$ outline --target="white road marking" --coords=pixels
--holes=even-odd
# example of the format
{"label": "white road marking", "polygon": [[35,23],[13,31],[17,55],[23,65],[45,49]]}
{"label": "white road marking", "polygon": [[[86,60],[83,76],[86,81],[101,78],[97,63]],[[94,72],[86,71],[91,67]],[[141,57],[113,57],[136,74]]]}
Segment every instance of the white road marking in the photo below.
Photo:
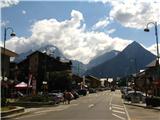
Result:
{"label": "white road marking", "polygon": [[111,106],[112,100],[112,95],[109,103],[110,107]]}
{"label": "white road marking", "polygon": [[118,113],[125,114],[125,112],[116,110],[112,110],[113,112]]}
{"label": "white road marking", "polygon": [[91,104],[87,107],[91,108],[94,107],[94,104]]}
{"label": "white road marking", "polygon": [[124,110],[124,106],[123,108],[121,107],[112,106],[112,108],[122,110]]}
{"label": "white road marking", "polygon": [[122,120],[127,120],[125,118],[118,115],[112,113],[112,115]]}
{"label": "white road marking", "polygon": [[[127,120],[131,120],[131,119],[127,110],[124,104],[123,104],[124,108],[127,115]],[[122,99],[122,104],[123,102],[123,101]]]}

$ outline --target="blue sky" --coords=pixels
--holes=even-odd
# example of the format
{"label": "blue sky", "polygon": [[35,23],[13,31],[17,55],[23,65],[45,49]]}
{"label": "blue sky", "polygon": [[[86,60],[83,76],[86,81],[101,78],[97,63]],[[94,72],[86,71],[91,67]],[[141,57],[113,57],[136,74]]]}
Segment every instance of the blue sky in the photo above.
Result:
{"label": "blue sky", "polygon": [[[155,13],[159,10],[158,5],[160,3],[138,3],[137,0],[133,0],[137,5],[131,3],[113,2],[108,2],[108,0],[100,2],[77,2],[71,1],[63,2],[48,1],[50,2],[40,1],[23,1],[17,2],[16,5],[10,5],[6,7],[1,7],[1,34],[3,35],[3,31],[5,26],[12,26],[18,37],[7,40],[8,48],[19,53],[27,51],[29,48],[31,49],[39,47],[43,45],[44,43],[53,44],[59,47],[64,54],[68,57],[72,59],[76,59],[86,63],[87,62],[98,54],[107,51],[114,49],[121,50],[133,41],[137,41],[143,45],[149,50],[154,53],[155,51],[155,45],[154,27],[150,26],[151,32],[145,33],[143,30],[147,23],[151,21],[155,21],[159,20],[159,14]],[[27,45],[32,45],[33,48],[29,47],[23,48],[25,47],[24,43],[27,43]],[[69,32],[63,33],[67,30],[68,31],[74,31],[73,35]],[[45,31],[52,29],[50,33]],[[17,46],[17,44],[23,46],[21,47]],[[35,43],[38,39],[39,43]],[[75,47],[77,49],[70,49]],[[89,50],[88,54],[85,53]],[[59,35],[58,39],[56,35]],[[3,36],[0,38],[3,39]],[[58,42],[61,41],[61,44]],[[65,23],[65,27],[63,26]],[[34,42],[35,46],[33,46]],[[46,28],[43,30],[41,29]],[[76,55],[79,54],[79,56]]]}

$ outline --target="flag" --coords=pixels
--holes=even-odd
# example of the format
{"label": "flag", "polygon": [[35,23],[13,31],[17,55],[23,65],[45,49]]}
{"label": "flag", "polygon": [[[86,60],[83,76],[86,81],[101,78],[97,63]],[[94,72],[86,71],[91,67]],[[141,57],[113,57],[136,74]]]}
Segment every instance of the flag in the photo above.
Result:
{"label": "flag", "polygon": [[29,87],[31,85],[32,75],[33,74],[29,74],[29,78],[28,85]]}

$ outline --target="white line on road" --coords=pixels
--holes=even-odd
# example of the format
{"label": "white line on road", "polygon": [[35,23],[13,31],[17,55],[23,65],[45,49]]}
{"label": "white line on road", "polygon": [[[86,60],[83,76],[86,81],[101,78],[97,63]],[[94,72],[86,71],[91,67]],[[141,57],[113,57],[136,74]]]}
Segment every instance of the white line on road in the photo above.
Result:
{"label": "white line on road", "polygon": [[109,105],[111,105],[112,101],[112,95],[110,101]]}
{"label": "white line on road", "polygon": [[115,106],[112,106],[112,108],[122,110],[124,110],[124,108]]}
{"label": "white line on road", "polygon": [[[124,104],[123,104],[124,108],[127,115],[127,119],[128,118],[127,120],[130,120],[131,120],[131,119],[127,110]],[[123,101],[122,99],[122,104],[123,102]]]}
{"label": "white line on road", "polygon": [[111,114],[114,116],[122,120],[127,120],[125,118],[115,114]]}
{"label": "white line on road", "polygon": [[113,106],[120,107],[124,108],[125,107],[120,105],[114,104],[111,105]]}
{"label": "white line on road", "polygon": [[91,108],[94,107],[94,104],[91,104],[87,107]]}
{"label": "white line on road", "polygon": [[111,110],[114,112],[118,113],[125,114],[125,112],[116,110]]}

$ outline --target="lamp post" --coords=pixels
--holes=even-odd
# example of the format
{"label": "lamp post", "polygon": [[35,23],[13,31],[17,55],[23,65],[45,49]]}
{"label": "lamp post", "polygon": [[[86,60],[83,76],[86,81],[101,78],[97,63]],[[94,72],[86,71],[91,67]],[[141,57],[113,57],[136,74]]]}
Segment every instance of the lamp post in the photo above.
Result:
{"label": "lamp post", "polygon": [[[7,31],[10,30],[11,30],[11,32],[10,36],[12,36],[12,37],[16,35],[14,32],[13,28],[11,27],[5,27],[4,30],[4,47],[3,52],[4,56],[2,58],[2,63],[3,61],[2,66],[3,64],[2,71],[2,79],[3,81],[7,81],[6,77],[5,76],[5,44],[7,36]],[[7,95],[6,91],[7,93],[7,89],[8,88],[5,88],[6,90],[4,92],[6,93],[4,94]],[[6,97],[6,96],[5,96],[5,97]]]}
{"label": "lamp post", "polygon": [[158,66],[159,64],[159,53],[158,40],[158,35],[157,26],[157,22],[149,22],[148,24],[147,22],[146,28],[144,30],[145,32],[149,32],[150,31],[148,27],[151,23],[152,24],[155,26],[155,34],[156,38],[157,50],[157,56]]}
{"label": "lamp post", "polygon": [[4,56],[4,57],[1,58],[3,58],[2,62],[3,60],[3,64],[2,75],[3,78],[1,79],[4,80],[5,76],[4,72],[5,74],[4,66],[5,68],[5,45],[5,44],[7,36],[7,31],[10,30],[11,30],[11,32],[10,36],[12,37],[16,36],[16,35],[12,27],[5,27],[4,30],[4,50],[3,48],[4,52],[3,50]]}

